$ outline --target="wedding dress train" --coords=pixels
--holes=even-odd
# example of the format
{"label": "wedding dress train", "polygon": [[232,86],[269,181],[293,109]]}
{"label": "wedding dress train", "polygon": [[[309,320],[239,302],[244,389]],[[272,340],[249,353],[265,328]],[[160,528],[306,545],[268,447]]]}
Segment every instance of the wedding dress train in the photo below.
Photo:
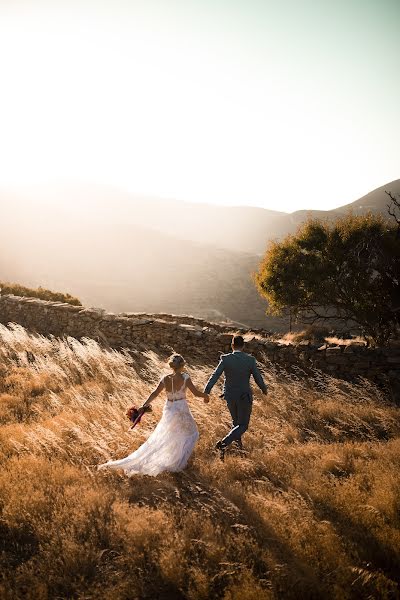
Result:
{"label": "wedding dress train", "polygon": [[138,474],[157,475],[164,471],[179,471],[185,468],[191,455],[199,435],[196,423],[187,404],[186,393],[186,384],[190,375],[183,373],[184,382],[181,388],[177,391],[166,392],[167,396],[161,419],[147,440],[135,451],[124,459],[109,461],[99,466],[99,468],[121,468],[128,476]]}

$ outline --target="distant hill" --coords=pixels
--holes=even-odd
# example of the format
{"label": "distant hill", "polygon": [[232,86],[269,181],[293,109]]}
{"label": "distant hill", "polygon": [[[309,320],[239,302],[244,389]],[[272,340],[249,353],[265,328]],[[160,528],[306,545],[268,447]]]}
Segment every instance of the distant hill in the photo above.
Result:
{"label": "distant hill", "polygon": [[[315,210],[300,210],[289,214],[279,215],[274,219],[272,227],[269,232],[269,236],[278,239],[288,234],[294,233],[301,224],[309,218],[317,218],[332,221],[350,212],[354,214],[363,214],[369,211],[375,214],[378,213],[388,217],[387,209],[387,205],[390,200],[384,191],[390,191],[395,195],[400,195],[400,178],[376,189],[359,199],[353,202],[332,210],[327,211]],[[258,240],[258,247],[262,248],[265,243],[263,240]]]}
{"label": "distant hill", "polygon": [[75,223],[55,230],[48,229],[46,223],[38,223],[32,230],[34,234],[34,243],[28,238],[25,230],[17,229],[0,240],[0,251],[4,243],[8,250],[8,265],[0,263],[0,272],[3,279],[16,281],[34,287],[42,284],[52,289],[62,289],[77,296],[85,306],[100,306],[115,312],[134,311],[188,314],[216,321],[232,321],[246,326],[275,328],[276,320],[265,317],[265,302],[260,299],[251,281],[251,274],[257,266],[257,259],[254,255],[232,251],[177,238],[155,231],[133,225],[118,226],[117,231],[110,227]]}
{"label": "distant hill", "polygon": [[21,224],[24,220],[28,226],[35,226],[40,219],[57,226],[57,222],[65,225],[77,222],[119,227],[131,224],[158,231],[172,236],[239,252],[262,254],[268,241],[292,233],[309,217],[332,219],[351,210],[356,213],[370,210],[387,214],[386,207],[388,200],[385,190],[390,190],[396,194],[400,194],[400,179],[376,189],[357,201],[329,211],[304,210],[288,213],[253,207],[232,207],[190,203],[173,200],[134,195],[112,187],[96,185],[59,185],[35,186],[28,191],[16,190],[0,190],[2,221]]}
{"label": "distant hill", "polygon": [[4,220],[36,224],[38,219],[53,223],[87,223],[117,227],[128,225],[135,225],[161,232],[172,236],[239,252],[258,253],[263,252],[266,240],[273,228],[274,219],[287,216],[286,213],[254,207],[235,207],[200,204],[135,195],[107,186],[73,184],[60,186],[35,186],[28,190],[0,190],[0,202]]}
{"label": "distant hill", "polygon": [[350,210],[359,214],[368,210],[387,214],[385,189],[400,194],[400,179],[379,188],[355,202],[331,211],[297,211],[291,214],[257,208],[211,206],[136,196],[103,186],[41,186],[27,192],[15,190],[0,190],[0,218],[3,225],[0,240],[0,279],[35,287],[40,285],[52,289],[60,289],[79,297],[84,305],[101,306],[112,311],[167,312],[192,315],[218,321],[231,320],[244,325],[269,329],[287,329],[286,320],[265,317],[265,302],[260,299],[251,281],[251,277],[269,240],[291,233],[309,216],[333,219]]}
{"label": "distant hill", "polygon": [[398,196],[400,195],[400,178],[376,189],[357,200],[347,205],[336,210],[336,212],[343,212],[344,209],[353,211],[356,213],[363,213],[367,211],[378,213],[387,214],[387,205],[391,200],[385,192],[387,191]]}

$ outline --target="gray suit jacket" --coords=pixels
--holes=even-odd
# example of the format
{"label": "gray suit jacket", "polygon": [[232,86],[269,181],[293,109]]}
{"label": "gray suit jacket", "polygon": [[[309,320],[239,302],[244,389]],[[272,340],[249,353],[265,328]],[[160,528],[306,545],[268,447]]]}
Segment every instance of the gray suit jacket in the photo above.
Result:
{"label": "gray suit jacket", "polygon": [[236,351],[232,353],[221,355],[220,362],[208,381],[204,389],[205,393],[209,393],[223,372],[225,376],[224,387],[224,395],[225,399],[238,399],[244,394],[252,395],[250,384],[250,377],[252,374],[256,383],[263,392],[267,392],[267,387],[258,368],[254,357],[244,352]]}

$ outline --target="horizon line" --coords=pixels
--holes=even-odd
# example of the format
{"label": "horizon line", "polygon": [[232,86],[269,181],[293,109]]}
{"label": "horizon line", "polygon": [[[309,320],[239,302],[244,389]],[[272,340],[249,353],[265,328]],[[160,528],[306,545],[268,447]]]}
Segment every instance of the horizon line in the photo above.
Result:
{"label": "horizon line", "polygon": [[58,186],[85,187],[100,188],[112,190],[129,195],[135,198],[142,198],[153,201],[172,202],[182,204],[187,204],[199,206],[210,206],[216,208],[222,208],[261,210],[273,213],[289,215],[301,212],[317,211],[326,213],[346,206],[382,188],[398,182],[400,178],[389,181],[370,190],[351,201],[328,209],[314,208],[302,208],[292,211],[278,210],[255,204],[230,204],[222,202],[221,203],[209,201],[190,200],[148,192],[135,191],[126,186],[120,184],[101,182],[97,182],[93,180],[74,178],[69,179],[63,178],[57,178],[27,183],[4,183],[0,182],[0,190],[7,191],[29,190],[34,188]]}

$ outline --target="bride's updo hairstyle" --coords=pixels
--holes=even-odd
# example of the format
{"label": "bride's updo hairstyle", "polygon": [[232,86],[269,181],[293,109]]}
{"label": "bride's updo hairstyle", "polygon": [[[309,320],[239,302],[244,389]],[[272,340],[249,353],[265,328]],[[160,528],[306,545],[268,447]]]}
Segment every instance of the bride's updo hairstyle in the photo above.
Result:
{"label": "bride's updo hairstyle", "polygon": [[183,357],[179,354],[172,354],[168,361],[168,365],[174,370],[177,370],[185,365],[185,361]]}

